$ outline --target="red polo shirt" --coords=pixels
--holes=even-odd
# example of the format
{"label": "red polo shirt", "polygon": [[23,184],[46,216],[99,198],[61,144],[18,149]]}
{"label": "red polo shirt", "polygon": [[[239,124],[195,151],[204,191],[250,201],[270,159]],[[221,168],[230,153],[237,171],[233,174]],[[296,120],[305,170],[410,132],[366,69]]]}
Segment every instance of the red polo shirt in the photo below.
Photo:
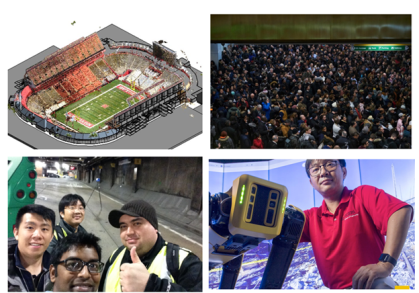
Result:
{"label": "red polo shirt", "polygon": [[382,190],[371,186],[364,185],[349,191],[345,186],[339,205],[334,214],[329,212],[324,200],[321,207],[304,211],[306,218],[306,222],[300,242],[311,242],[319,272],[325,286],[334,289],[342,289],[352,286],[352,278],[359,268],[366,265],[376,263],[383,251],[385,242],[384,237],[387,231],[388,220],[393,213],[408,204],[386,193]]}

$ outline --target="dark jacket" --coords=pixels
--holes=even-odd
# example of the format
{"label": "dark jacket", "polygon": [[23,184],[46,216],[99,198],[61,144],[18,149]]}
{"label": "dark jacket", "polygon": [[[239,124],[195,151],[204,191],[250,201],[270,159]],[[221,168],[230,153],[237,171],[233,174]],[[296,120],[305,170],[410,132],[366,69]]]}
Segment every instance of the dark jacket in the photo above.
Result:
{"label": "dark jacket", "polygon": [[216,142],[217,148],[219,143],[222,146],[219,148],[224,149],[232,149],[234,148],[234,144],[232,140],[229,136],[225,136],[227,137],[220,137]]}
{"label": "dark jacket", "polygon": [[[47,249],[47,250],[51,255],[51,253],[54,249],[58,241],[59,240],[64,237],[65,237],[63,232],[62,229],[64,229],[67,235],[73,234],[75,231],[75,229],[71,226],[68,224],[61,218],[60,221],[60,223],[54,227],[57,232],[58,239],[56,239],[55,234],[49,246]],[[82,232],[86,233],[86,230],[80,225],[79,224],[78,231],[78,232]]]}
{"label": "dark jacket", "polygon": [[[42,272],[37,276],[33,278],[30,272],[25,269],[21,263],[18,252],[17,241],[9,241],[8,250],[8,292],[22,292],[37,291],[44,292],[49,281],[49,268],[50,256],[48,252],[44,252],[42,263]],[[35,283],[34,279],[39,281],[35,288]]]}
{"label": "dark jacket", "polygon": [[237,145],[238,137],[238,135],[236,131],[230,126],[228,126],[224,127],[221,131],[222,133],[222,131],[226,131],[228,135],[233,141],[235,145]]}
{"label": "dark jacket", "polygon": [[348,138],[344,137],[340,137],[336,140],[336,144],[338,144],[341,149],[348,149],[349,147],[350,142]]}
{"label": "dark jacket", "polygon": [[278,149],[279,148],[278,144],[273,141],[270,141],[269,146],[270,149]]}
{"label": "dark jacket", "polygon": [[[176,283],[171,283],[170,290],[175,292],[186,291],[202,292],[202,263],[197,256],[190,252],[189,254],[182,263],[179,272],[179,276],[175,281]],[[160,279],[156,274],[151,274],[145,288],[145,292],[160,291],[166,291],[168,287],[168,279]],[[149,268],[153,261],[165,244],[164,240],[159,233],[155,246],[146,254],[140,259],[147,269]],[[108,260],[103,270],[98,292],[103,292],[104,287],[105,277],[109,268],[112,264]],[[127,249],[123,257],[121,264],[128,263],[132,263],[129,250]]]}
{"label": "dark jacket", "polygon": [[250,149],[251,145],[251,144],[250,140],[248,136],[244,134],[241,134],[240,137],[240,144],[242,149]]}

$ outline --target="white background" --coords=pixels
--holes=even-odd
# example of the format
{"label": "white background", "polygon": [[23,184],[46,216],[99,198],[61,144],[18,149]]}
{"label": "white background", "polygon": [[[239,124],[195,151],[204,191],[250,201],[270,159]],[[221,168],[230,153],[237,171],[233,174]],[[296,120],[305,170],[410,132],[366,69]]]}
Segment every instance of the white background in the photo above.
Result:
{"label": "white background", "polygon": [[[208,159],[285,159],[327,158],[331,156],[347,159],[388,159],[416,158],[418,139],[414,134],[413,150],[251,150],[210,150],[209,119],[210,82],[209,78],[210,52],[210,14],[411,14],[417,11],[413,5],[414,1],[373,1],[369,0],[357,1],[308,1],[304,0],[292,1],[237,1],[229,0],[217,1],[29,1],[13,1],[7,0],[2,3],[0,22],[1,26],[1,63],[0,80],[2,84],[3,102],[1,121],[2,134],[0,147],[4,163],[7,156],[199,156],[203,156],[203,209],[204,291],[208,291],[208,273],[206,252],[208,248],[207,220],[208,168]],[[109,25],[113,24],[149,43],[162,39],[168,42],[166,45],[178,53],[178,57],[182,57],[181,50],[185,51],[192,65],[203,72],[203,134],[187,142],[173,150],[97,150],[93,149],[81,150],[34,150],[7,136],[7,69],[54,45],[61,48],[83,36],[86,36]],[[417,32],[416,17],[412,14],[412,33]],[[1,259],[6,260],[6,249],[4,240]],[[413,101],[413,120],[419,115]],[[2,225],[0,235],[6,235],[6,225]],[[417,50],[412,42],[414,60],[417,56]],[[2,178],[6,178],[5,173],[6,168],[1,168]],[[2,218],[6,221],[6,211],[4,207]],[[418,80],[413,72],[413,81]],[[7,189],[3,180],[3,191]],[[417,92],[415,83],[413,92]],[[417,39],[412,34],[412,41]],[[70,25],[75,20],[75,26]],[[5,271],[6,262],[3,263]]]}

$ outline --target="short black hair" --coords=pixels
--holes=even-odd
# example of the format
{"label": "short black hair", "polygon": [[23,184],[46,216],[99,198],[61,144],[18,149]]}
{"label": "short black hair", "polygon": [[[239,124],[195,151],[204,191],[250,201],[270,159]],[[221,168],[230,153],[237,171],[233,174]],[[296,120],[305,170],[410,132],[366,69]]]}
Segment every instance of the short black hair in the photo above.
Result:
{"label": "short black hair", "polygon": [[[305,165],[306,172],[308,177],[310,178],[309,169],[309,168],[311,164],[314,160],[315,159],[307,159]],[[341,167],[346,167],[346,161],[341,159],[339,159],[338,162],[340,163]]]}
{"label": "short black hair", "polygon": [[15,223],[16,229],[19,229],[19,227],[21,223],[23,215],[27,213],[36,214],[42,216],[44,220],[51,221],[51,225],[53,229],[55,222],[55,215],[54,211],[44,206],[36,204],[29,204],[31,205],[22,206],[24,207],[20,208],[17,214]]}
{"label": "short black hair", "polygon": [[80,195],[74,194],[68,194],[64,196],[63,196],[59,203],[59,213],[64,212],[65,207],[73,205],[77,203],[77,201],[80,201],[84,208],[86,207],[84,199]]}
{"label": "short black hair", "polygon": [[[101,261],[101,253],[102,249],[98,243],[101,239],[91,233],[80,232],[74,233],[60,239],[57,244],[54,250],[52,251],[50,259],[50,265],[56,266],[61,260],[62,255],[66,252],[73,249],[77,249],[79,247],[84,247],[84,246],[95,249],[98,255],[98,260]],[[57,268],[55,271],[57,277]]]}

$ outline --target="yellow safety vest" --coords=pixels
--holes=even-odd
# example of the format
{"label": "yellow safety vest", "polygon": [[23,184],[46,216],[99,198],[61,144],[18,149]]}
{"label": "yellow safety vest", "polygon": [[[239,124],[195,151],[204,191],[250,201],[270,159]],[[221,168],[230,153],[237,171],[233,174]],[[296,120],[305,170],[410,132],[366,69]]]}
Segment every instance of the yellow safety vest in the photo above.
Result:
{"label": "yellow safety vest", "polygon": [[[109,267],[104,284],[103,292],[122,292],[120,282],[120,278],[119,276],[121,263],[126,250],[126,248],[124,248],[115,259],[111,266]],[[166,261],[167,243],[166,243],[156,256],[147,271],[151,274],[156,274],[159,278],[164,279],[168,279],[171,283],[175,283],[175,281],[168,270]],[[190,251],[180,247],[179,252],[179,269],[180,269],[182,262],[186,258]],[[111,254],[110,260],[113,255],[118,249]]]}
{"label": "yellow safety vest", "polygon": [[[58,240],[59,240],[58,234],[57,233],[55,229],[54,230],[54,235],[57,241]],[[67,234],[65,230],[61,227],[60,227],[62,230],[65,238],[66,236],[67,238]],[[58,224],[57,226],[59,226]]]}

